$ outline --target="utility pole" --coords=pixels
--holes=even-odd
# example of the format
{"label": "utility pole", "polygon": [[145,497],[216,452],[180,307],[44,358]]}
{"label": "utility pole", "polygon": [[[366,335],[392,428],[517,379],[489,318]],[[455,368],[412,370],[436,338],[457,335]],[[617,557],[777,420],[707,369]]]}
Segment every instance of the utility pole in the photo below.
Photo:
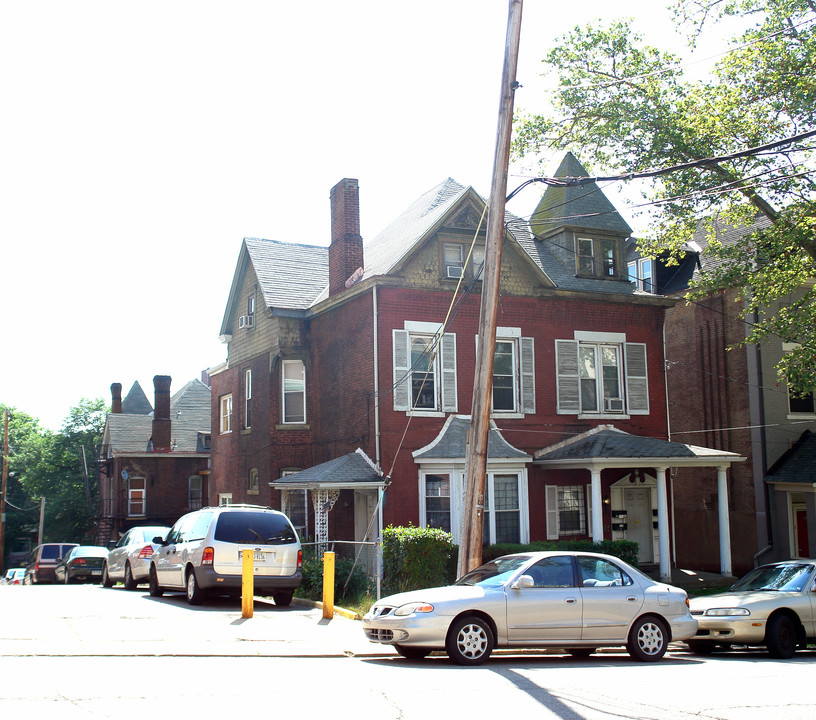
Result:
{"label": "utility pole", "polygon": [[6,502],[8,471],[8,435],[9,415],[7,407],[5,410],[4,435],[2,465],[2,479],[0,489],[0,572],[5,569],[4,563],[5,541],[6,513]]}
{"label": "utility pole", "polygon": [[479,335],[474,382],[471,425],[466,452],[465,500],[457,570],[459,577],[481,564],[482,552],[484,498],[490,418],[502,243],[504,235],[504,221],[514,98],[522,12],[522,0],[510,0],[505,52],[502,75],[498,127],[491,190],[488,205],[488,216],[479,328]]}

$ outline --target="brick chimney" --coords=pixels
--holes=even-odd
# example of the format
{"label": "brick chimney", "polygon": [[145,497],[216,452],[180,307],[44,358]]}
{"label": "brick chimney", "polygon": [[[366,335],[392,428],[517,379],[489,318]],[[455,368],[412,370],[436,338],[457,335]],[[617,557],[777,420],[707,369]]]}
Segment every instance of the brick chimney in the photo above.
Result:
{"label": "brick chimney", "polygon": [[155,396],[152,426],[152,443],[154,452],[169,452],[171,448],[170,390],[171,376],[156,375],[153,379]]}
{"label": "brick chimney", "polygon": [[334,295],[344,291],[350,278],[363,266],[363,242],[360,233],[359,200],[358,179],[347,179],[342,180],[333,187],[330,194],[331,214],[331,244],[329,248],[329,296]]}
{"label": "brick chimney", "polygon": [[113,383],[110,387],[112,400],[111,409],[111,413],[122,414],[122,397],[121,395],[122,387],[121,383]]}

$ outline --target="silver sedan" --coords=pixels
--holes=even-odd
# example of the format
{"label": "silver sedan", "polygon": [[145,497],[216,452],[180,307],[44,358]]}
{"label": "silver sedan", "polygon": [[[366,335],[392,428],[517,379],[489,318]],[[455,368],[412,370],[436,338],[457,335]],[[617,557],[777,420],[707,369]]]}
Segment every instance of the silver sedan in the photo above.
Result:
{"label": "silver sedan", "polygon": [[699,631],[688,643],[691,650],[698,654],[707,654],[718,648],[727,649],[734,645],[765,646],[773,658],[791,658],[798,647],[804,647],[816,638],[816,562],[809,560],[791,560],[762,566],[753,570],[732,586],[728,592],[695,598],[691,602],[692,614],[698,619]]}
{"label": "silver sedan", "polygon": [[451,586],[405,592],[379,600],[363,618],[362,627],[371,642],[391,644],[404,658],[421,659],[434,650],[444,649],[453,661],[464,666],[485,663],[494,648],[562,647],[574,655],[585,656],[604,646],[625,646],[632,657],[641,661],[656,661],[665,654],[669,642],[687,640],[695,634],[698,623],[689,613],[686,591],[652,579],[617,558],[601,554],[555,551],[523,553],[500,557],[468,573]]}
{"label": "silver sedan", "polygon": [[123,582],[125,588],[134,591],[139,583],[147,583],[151,556],[158,545],[154,541],[155,537],[165,538],[170,528],[165,526],[142,526],[132,528],[125,533],[114,548],[110,552],[102,572],[101,584],[106,587],[110,587],[117,581]]}

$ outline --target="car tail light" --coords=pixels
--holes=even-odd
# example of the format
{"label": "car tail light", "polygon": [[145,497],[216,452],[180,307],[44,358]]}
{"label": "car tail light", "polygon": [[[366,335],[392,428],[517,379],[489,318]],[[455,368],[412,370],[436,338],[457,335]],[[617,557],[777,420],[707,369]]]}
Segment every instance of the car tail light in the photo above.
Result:
{"label": "car tail light", "polygon": [[297,566],[299,569],[302,568],[302,550],[298,550],[297,561]]}
{"label": "car tail light", "polygon": [[214,558],[214,549],[211,547],[207,547],[203,549],[202,562],[203,565],[212,565]]}
{"label": "car tail light", "polygon": [[139,559],[147,559],[151,558],[154,551],[152,545],[148,544],[148,545],[144,546],[140,552],[138,556]]}
{"label": "car tail light", "polygon": [[76,558],[71,562],[75,565],[83,565],[87,564],[87,561],[83,558]]}

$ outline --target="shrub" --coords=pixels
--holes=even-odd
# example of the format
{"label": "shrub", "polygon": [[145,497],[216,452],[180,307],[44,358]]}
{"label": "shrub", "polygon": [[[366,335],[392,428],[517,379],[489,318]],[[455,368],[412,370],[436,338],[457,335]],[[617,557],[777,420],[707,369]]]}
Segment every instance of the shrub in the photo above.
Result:
{"label": "shrub", "polygon": [[[370,582],[362,566],[351,558],[335,557],[335,602],[339,604],[352,600],[356,600],[370,591]],[[308,557],[304,552],[304,558],[302,566],[302,582],[300,587],[296,592],[296,596],[316,600],[322,600],[323,594],[323,558],[312,555]]]}
{"label": "shrub", "polygon": [[456,548],[451,534],[437,528],[401,527],[390,526],[383,531],[383,593],[388,594],[415,589],[449,584],[455,580],[456,566]]}

